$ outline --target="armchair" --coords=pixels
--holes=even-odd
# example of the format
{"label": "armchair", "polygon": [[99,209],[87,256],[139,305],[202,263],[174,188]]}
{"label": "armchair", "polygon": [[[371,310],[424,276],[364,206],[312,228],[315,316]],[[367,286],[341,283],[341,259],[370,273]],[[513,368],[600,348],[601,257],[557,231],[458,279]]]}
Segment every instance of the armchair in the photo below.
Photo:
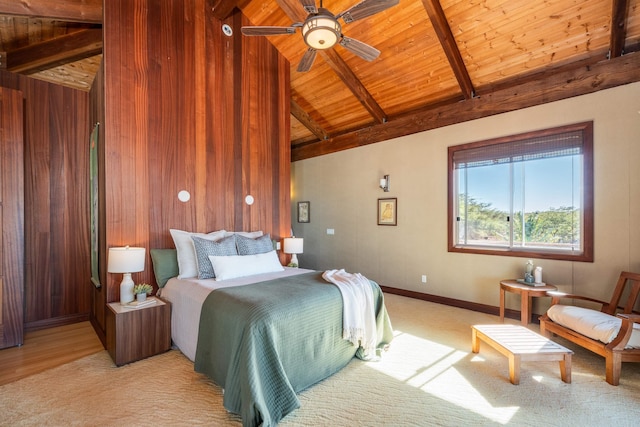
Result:
{"label": "armchair", "polygon": [[[605,358],[606,374],[606,380],[610,385],[618,386],[622,362],[640,362],[640,313],[634,310],[640,290],[640,273],[621,272],[610,302],[606,302],[587,297],[557,292],[547,292],[552,298],[551,306],[547,312],[539,318],[541,333],[548,337],[553,333],[589,350]],[[561,299],[569,299],[585,301],[601,305],[599,310],[559,304]]]}

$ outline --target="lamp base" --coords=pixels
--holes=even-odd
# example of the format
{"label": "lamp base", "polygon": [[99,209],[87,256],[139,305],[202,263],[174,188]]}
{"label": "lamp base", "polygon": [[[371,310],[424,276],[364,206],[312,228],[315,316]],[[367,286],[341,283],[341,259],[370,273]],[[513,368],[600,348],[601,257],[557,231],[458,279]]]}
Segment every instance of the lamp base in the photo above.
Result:
{"label": "lamp base", "polygon": [[297,268],[298,268],[299,265],[298,262],[297,254],[292,254],[292,255],[289,265],[288,263],[288,267]]}
{"label": "lamp base", "polygon": [[134,300],[134,292],[133,294],[134,283],[131,277],[131,273],[124,273],[122,281],[120,285],[120,303],[123,305],[130,303]]}

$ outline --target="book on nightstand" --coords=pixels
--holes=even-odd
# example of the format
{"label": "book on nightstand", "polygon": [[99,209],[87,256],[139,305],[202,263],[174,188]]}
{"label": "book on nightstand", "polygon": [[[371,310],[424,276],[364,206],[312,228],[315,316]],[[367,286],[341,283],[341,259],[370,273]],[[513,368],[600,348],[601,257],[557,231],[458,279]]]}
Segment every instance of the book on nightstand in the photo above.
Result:
{"label": "book on nightstand", "polygon": [[122,306],[125,308],[132,309],[137,309],[145,307],[152,305],[156,303],[156,301],[155,297],[148,297],[146,300],[142,301],[133,301]]}

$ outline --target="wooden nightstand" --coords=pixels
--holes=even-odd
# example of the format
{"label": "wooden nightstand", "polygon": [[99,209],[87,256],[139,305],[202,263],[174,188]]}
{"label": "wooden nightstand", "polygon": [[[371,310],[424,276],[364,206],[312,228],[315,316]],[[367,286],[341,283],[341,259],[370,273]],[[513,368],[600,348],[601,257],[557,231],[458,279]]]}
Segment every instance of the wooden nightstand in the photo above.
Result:
{"label": "wooden nightstand", "polygon": [[107,331],[107,349],[116,365],[119,366],[161,353],[168,350],[171,344],[171,304],[155,297],[157,303],[137,309],[125,308],[118,302],[109,303],[106,313]]}

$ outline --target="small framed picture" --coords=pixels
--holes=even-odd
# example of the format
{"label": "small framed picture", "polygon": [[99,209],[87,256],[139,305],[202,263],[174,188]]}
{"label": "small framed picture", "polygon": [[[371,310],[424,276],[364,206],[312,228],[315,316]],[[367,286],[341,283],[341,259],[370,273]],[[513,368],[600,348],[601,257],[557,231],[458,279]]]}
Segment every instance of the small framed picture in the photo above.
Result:
{"label": "small framed picture", "polygon": [[298,209],[297,214],[298,218],[297,219],[298,223],[309,223],[310,221],[310,202],[308,201],[304,201],[302,202],[298,202]]}
{"label": "small framed picture", "polygon": [[378,200],[378,217],[377,224],[382,225],[397,226],[397,198],[383,198]]}

